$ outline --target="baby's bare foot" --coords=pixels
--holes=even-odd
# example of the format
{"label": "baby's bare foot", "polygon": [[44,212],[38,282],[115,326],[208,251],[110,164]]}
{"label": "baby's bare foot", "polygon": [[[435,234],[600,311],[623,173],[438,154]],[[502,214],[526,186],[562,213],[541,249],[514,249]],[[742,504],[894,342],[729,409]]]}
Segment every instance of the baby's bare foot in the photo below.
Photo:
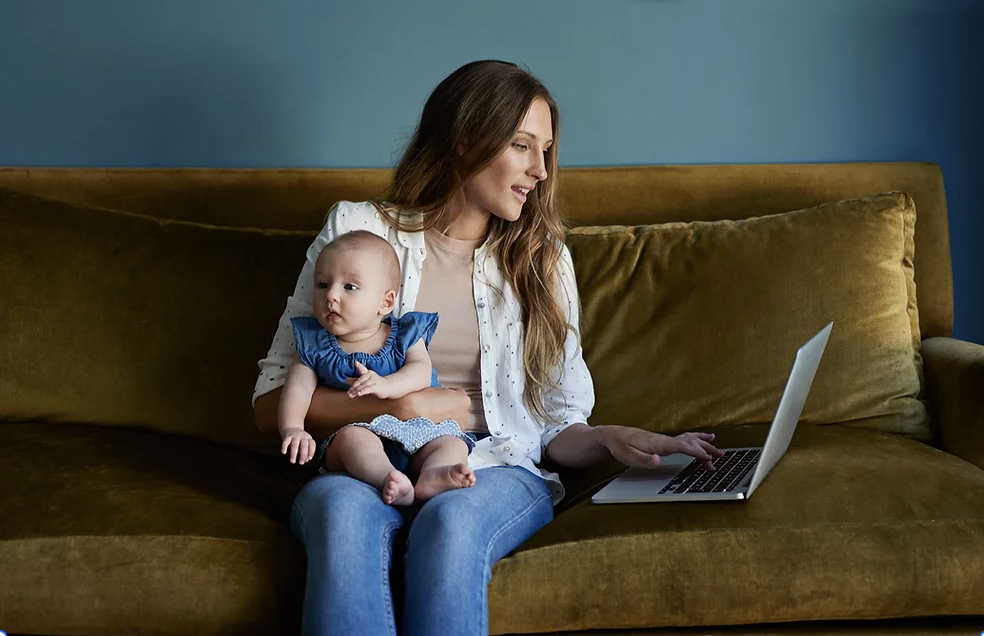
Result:
{"label": "baby's bare foot", "polygon": [[381,490],[384,503],[396,506],[408,506],[414,503],[414,488],[408,477],[403,473],[397,470],[393,470],[388,473]]}
{"label": "baby's bare foot", "polygon": [[435,468],[423,470],[418,479],[414,490],[415,500],[425,501],[443,492],[454,489],[470,487],[475,484],[475,476],[473,471],[465,462],[453,465],[441,466]]}

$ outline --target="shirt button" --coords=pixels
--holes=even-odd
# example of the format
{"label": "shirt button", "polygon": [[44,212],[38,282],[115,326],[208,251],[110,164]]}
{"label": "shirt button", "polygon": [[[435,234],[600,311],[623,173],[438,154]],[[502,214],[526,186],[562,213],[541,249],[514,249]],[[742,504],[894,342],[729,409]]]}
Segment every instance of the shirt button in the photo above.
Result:
{"label": "shirt button", "polygon": [[478,308],[483,308],[485,307],[485,303],[480,301],[477,305]]}
{"label": "shirt button", "polygon": [[485,395],[490,398],[492,397],[492,393],[491,391],[487,391]]}
{"label": "shirt button", "polygon": [[486,344],[485,346],[484,344],[484,350],[486,353],[490,351],[490,345]]}
{"label": "shirt button", "polygon": [[507,445],[503,447],[503,450],[507,452],[511,451],[511,447],[508,445]]}

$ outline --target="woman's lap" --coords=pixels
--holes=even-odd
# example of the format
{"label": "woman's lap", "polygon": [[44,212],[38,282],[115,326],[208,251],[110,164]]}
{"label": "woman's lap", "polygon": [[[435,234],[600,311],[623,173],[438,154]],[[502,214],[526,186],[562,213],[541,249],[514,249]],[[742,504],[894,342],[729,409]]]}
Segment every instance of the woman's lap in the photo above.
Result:
{"label": "woman's lap", "polygon": [[[326,621],[333,608],[343,612],[345,592],[367,596],[384,609],[391,625],[394,607],[387,581],[393,556],[405,554],[406,604],[403,633],[434,633],[431,624],[478,620],[480,624],[457,624],[458,634],[479,633],[487,628],[486,592],[492,565],[519,545],[553,517],[549,491],[541,478],[520,467],[494,467],[477,470],[475,486],[441,493],[418,509],[397,509],[382,502],[378,490],[342,473],[329,473],[313,479],[297,495],[291,517],[291,528],[304,544],[308,553],[308,572],[305,615],[307,624],[311,603],[323,607]],[[406,547],[396,537],[408,536]],[[409,533],[398,532],[409,523]],[[326,596],[331,594],[338,603],[331,603]]]}

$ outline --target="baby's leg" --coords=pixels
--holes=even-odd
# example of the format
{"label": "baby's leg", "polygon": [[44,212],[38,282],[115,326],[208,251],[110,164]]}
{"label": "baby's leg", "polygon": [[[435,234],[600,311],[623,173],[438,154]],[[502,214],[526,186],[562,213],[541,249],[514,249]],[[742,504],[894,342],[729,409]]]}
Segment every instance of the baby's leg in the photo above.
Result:
{"label": "baby's leg", "polygon": [[467,463],[468,448],[464,440],[451,436],[441,436],[425,444],[412,458],[412,465],[419,470],[419,476],[414,490],[416,500],[425,501],[448,490],[473,486],[475,482],[474,473]]}
{"label": "baby's leg", "polygon": [[380,489],[384,503],[400,506],[412,505],[414,498],[414,488],[408,477],[394,467],[386,455],[380,438],[370,430],[359,426],[350,426],[339,430],[326,450],[325,465],[328,470],[343,470],[353,477]]}

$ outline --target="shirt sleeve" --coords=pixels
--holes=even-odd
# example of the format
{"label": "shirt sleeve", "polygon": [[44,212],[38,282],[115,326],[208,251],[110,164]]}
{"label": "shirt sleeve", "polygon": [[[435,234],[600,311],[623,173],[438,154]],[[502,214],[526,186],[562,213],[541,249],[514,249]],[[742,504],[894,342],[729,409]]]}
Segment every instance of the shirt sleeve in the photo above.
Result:
{"label": "shirt sleeve", "polygon": [[314,266],[320,251],[339,234],[343,232],[339,225],[339,220],[345,213],[339,210],[348,202],[340,202],[330,210],[324,226],[307,250],[306,257],[292,295],[287,300],[286,307],[279,321],[278,327],[266,357],[258,362],[260,372],[251,398],[254,404],[258,397],[281,387],[285,384],[287,369],[294,360],[296,349],[291,319],[295,317],[313,316]]}
{"label": "shirt sleeve", "polygon": [[580,321],[579,298],[571,255],[566,245],[562,245],[562,256],[559,268],[560,295],[559,300],[567,320],[571,327],[567,334],[562,365],[552,374],[558,389],[548,389],[545,394],[545,404],[547,411],[555,421],[546,425],[541,436],[541,453],[545,453],[546,448],[557,435],[569,426],[578,423],[587,423],[595,402],[593,385],[589,370],[583,358],[580,335]]}

